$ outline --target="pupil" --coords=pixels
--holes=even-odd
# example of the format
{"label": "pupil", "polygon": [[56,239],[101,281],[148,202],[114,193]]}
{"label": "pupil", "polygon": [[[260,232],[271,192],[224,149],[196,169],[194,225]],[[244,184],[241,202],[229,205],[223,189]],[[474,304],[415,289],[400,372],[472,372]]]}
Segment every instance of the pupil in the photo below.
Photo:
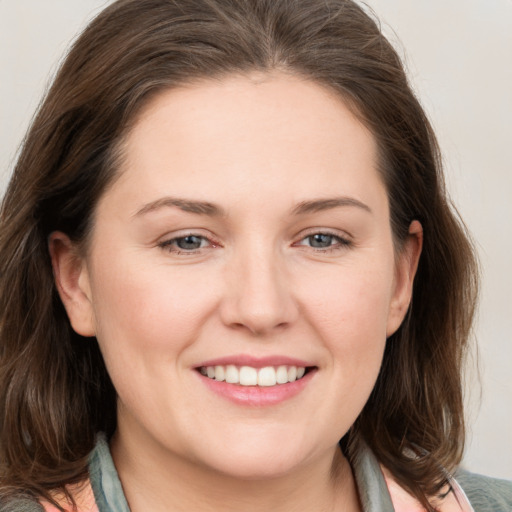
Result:
{"label": "pupil", "polygon": [[178,239],[176,242],[179,248],[181,249],[190,250],[197,249],[201,247],[201,238],[196,236],[191,235]]}
{"label": "pupil", "polygon": [[333,237],[332,235],[320,234],[316,234],[310,237],[310,242],[312,247],[321,248],[323,248],[331,246]]}

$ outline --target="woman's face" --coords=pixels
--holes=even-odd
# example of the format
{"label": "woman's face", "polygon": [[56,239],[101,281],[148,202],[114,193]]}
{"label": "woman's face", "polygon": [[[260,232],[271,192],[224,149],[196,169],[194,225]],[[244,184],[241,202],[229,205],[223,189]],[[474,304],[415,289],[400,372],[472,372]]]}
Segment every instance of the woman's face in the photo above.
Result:
{"label": "woman's face", "polygon": [[412,234],[399,255],[394,253],[387,194],[377,170],[376,141],[339,98],[312,82],[282,74],[227,78],[163,92],[148,105],[127,137],[119,177],[98,202],[89,252],[65,278],[65,251],[54,251],[60,291],[75,329],[83,335],[96,335],[118,396],[118,435],[127,445],[237,476],[254,478],[283,474],[324,457],[332,457],[337,444],[361,412],[378,376],[387,336],[397,329],[406,311],[421,238]]}

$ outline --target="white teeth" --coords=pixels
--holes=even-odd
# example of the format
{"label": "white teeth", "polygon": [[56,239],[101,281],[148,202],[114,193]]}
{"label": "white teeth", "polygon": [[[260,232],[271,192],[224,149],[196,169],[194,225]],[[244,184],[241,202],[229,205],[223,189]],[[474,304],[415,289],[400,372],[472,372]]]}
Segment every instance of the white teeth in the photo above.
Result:
{"label": "white teeth", "polygon": [[287,383],[288,381],[288,370],[286,366],[279,366],[276,373],[276,382],[279,384]]}
{"label": "white teeth", "polygon": [[225,370],[223,366],[215,366],[215,380],[220,381],[224,381],[225,379]]}
{"label": "white teeth", "polygon": [[287,366],[283,365],[276,367],[270,366],[258,369],[253,367],[247,366],[238,367],[234,365],[228,365],[226,366],[219,365],[215,366],[200,367],[201,374],[217,381],[225,381],[231,384],[238,384],[244,386],[255,386],[268,387],[293,382],[303,377],[306,371],[306,367]]}
{"label": "white teeth", "polygon": [[239,378],[239,383],[244,386],[252,386],[257,384],[258,380],[258,371],[254,368],[246,366],[240,367]]}
{"label": "white teeth", "polygon": [[236,366],[232,365],[227,365],[229,366],[226,366],[225,374],[225,378],[226,382],[235,384],[239,383],[239,372]]}
{"label": "white teeth", "polygon": [[276,370],[272,367],[261,368],[258,372],[258,386],[272,386],[276,385],[277,380],[276,375]]}

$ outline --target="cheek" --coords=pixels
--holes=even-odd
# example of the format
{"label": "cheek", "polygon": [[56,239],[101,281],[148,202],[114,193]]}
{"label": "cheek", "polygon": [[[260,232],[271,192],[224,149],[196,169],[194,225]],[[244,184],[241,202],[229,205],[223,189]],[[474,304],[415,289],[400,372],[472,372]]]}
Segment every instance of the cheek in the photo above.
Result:
{"label": "cheek", "polygon": [[167,382],[169,390],[180,388],[176,384],[180,379],[183,356],[198,337],[198,330],[211,310],[214,299],[211,293],[198,293],[198,283],[205,281],[186,271],[179,272],[179,276],[169,266],[140,264],[132,255],[124,259],[119,255],[115,266],[96,265],[92,289],[97,339],[110,376],[122,403],[131,411],[141,408],[149,415],[158,416],[162,410],[161,424],[168,422],[161,400],[178,401],[180,397],[168,390],[164,397],[153,391]]}
{"label": "cheek", "polygon": [[181,322],[186,325],[196,312],[190,305],[193,300],[197,303],[198,296],[197,289],[198,279],[188,273],[181,272],[178,280],[169,267],[138,261],[144,258],[117,258],[116,265],[97,265],[94,270],[94,280],[92,288],[94,311],[101,332],[110,329],[127,330],[131,332],[151,330]]}
{"label": "cheek", "polygon": [[140,373],[140,367],[149,369],[157,362],[174,367],[183,351],[196,340],[199,328],[214,306],[215,298],[211,292],[206,293],[210,288],[207,282],[195,273],[182,269],[177,270],[163,264],[149,264],[142,258],[129,254],[117,258],[116,265],[95,265],[92,291],[97,338],[110,373],[122,375],[130,374],[129,368]]}
{"label": "cheek", "polygon": [[334,266],[321,272],[313,272],[305,273],[298,288],[305,308],[309,313],[312,322],[323,332],[326,339],[337,337],[341,345],[350,340],[369,341],[377,336],[385,339],[387,321],[390,309],[393,286],[393,262],[391,258],[383,258],[377,263],[359,262],[342,266]]}
{"label": "cheek", "polygon": [[333,269],[323,275],[317,273],[315,279],[304,280],[302,292],[309,298],[304,301],[304,312],[310,324],[314,325],[316,332],[331,358],[330,364],[334,370],[334,386],[352,400],[359,403],[361,408],[370,393],[379,372],[386,341],[386,331],[393,286],[393,258],[385,258],[375,263]]}

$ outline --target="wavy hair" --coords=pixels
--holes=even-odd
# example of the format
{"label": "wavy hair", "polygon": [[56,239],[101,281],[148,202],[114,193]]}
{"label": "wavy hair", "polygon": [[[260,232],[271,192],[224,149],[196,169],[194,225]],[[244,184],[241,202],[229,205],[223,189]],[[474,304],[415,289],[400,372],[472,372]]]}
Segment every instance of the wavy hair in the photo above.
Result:
{"label": "wavy hair", "polygon": [[87,458],[99,430],[111,435],[116,427],[116,395],[95,340],[83,339],[72,330],[54,283],[47,243],[50,232],[60,229],[78,244],[86,242],[97,200],[115,178],[123,139],[142,108],[157,92],[202,79],[259,71],[280,70],[308,78],[336,92],[374,134],[380,150],[379,168],[389,195],[391,220],[397,251],[407,234],[411,220],[419,219],[424,229],[424,245],[415,281],[412,303],[402,327],[388,339],[380,375],[368,402],[341,445],[350,455],[364,439],[379,460],[429,510],[435,510],[429,502],[446,483],[446,476],[460,461],[464,444],[461,373],[477,295],[477,267],[472,245],[445,192],[439,150],[430,123],[410,87],[400,59],[369,12],[350,0],[117,0],[97,16],[74,43],[45,98],[26,137],[0,210],[0,496],[18,491],[51,499],[50,491],[83,480],[87,475]]}

